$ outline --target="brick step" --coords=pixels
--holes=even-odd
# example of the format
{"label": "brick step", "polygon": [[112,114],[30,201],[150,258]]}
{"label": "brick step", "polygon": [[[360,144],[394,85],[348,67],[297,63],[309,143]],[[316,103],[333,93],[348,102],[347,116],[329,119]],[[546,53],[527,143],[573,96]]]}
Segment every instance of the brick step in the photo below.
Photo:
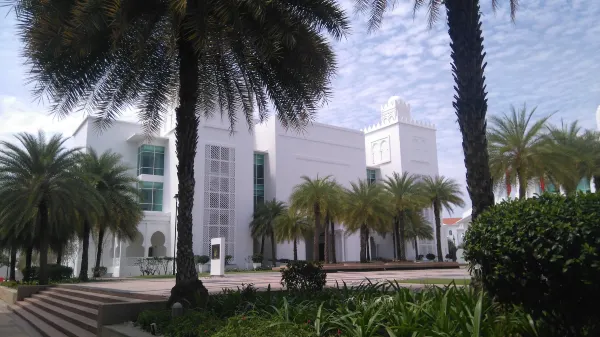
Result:
{"label": "brick step", "polygon": [[67,301],[63,300],[43,294],[35,294],[32,298],[41,300],[42,301],[55,306],[72,312],[86,317],[97,321],[98,310],[97,309],[84,306],[73,303],[73,301]]}
{"label": "brick step", "polygon": [[17,315],[23,319],[37,331],[41,336],[46,337],[69,337],[53,327],[49,325],[39,318],[18,305],[13,305],[8,307]]}
{"label": "brick step", "polygon": [[75,325],[79,327],[95,334],[97,333],[97,317],[93,319],[83,316],[71,311],[55,306],[52,304],[45,302],[41,299],[37,298],[26,298],[25,301],[31,303],[31,305],[44,311],[48,313],[58,317]]}
{"label": "brick step", "polygon": [[[16,302],[16,306],[20,309],[30,314],[35,316],[45,323],[64,335],[68,337],[94,337],[96,334],[84,329],[61,318],[49,312],[47,312],[45,308],[36,306],[40,303],[34,303],[27,301]],[[41,325],[42,322],[29,322],[39,331],[44,329]],[[20,316],[25,319],[25,316]],[[53,337],[55,335],[48,335]],[[16,310],[15,312],[20,312]]]}
{"label": "brick step", "polygon": [[71,303],[88,308],[97,309],[103,302],[96,301],[78,297],[74,296],[66,295],[65,293],[57,292],[43,291],[39,294],[49,297],[62,301]]}
{"label": "brick step", "polygon": [[43,292],[46,293],[59,293],[71,296],[95,301],[103,303],[115,303],[137,301],[137,300],[130,298],[120,296],[116,296],[98,292],[76,290],[72,288],[64,287],[53,287]]}

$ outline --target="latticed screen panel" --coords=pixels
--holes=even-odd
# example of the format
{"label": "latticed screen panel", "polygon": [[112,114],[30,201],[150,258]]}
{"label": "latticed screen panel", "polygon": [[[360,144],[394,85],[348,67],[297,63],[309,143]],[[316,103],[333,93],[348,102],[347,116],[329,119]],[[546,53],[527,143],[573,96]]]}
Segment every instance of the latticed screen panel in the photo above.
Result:
{"label": "latticed screen panel", "polygon": [[211,145],[205,145],[205,175],[204,180],[205,184],[204,201],[203,242],[202,249],[202,253],[210,256],[210,242],[212,238],[221,237],[225,237],[225,255],[235,255],[234,241],[235,235],[235,149],[226,147]]}

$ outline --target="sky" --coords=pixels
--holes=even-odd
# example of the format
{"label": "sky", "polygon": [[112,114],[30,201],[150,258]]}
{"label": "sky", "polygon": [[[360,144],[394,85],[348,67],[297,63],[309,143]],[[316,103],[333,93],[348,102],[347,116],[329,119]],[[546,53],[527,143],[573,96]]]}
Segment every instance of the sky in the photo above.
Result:
{"label": "sky", "polygon": [[[411,105],[413,119],[425,120],[436,125],[439,168],[440,174],[457,180],[462,185],[467,207],[454,210],[454,215],[459,216],[471,206],[465,187],[465,173],[460,133],[452,105],[454,85],[450,66],[450,47],[444,16],[430,29],[427,24],[426,11],[422,9],[413,16],[412,0],[398,0],[393,10],[386,13],[382,27],[369,35],[365,26],[366,16],[353,14],[353,0],[341,0],[341,4],[347,11],[352,23],[352,33],[341,40],[333,42],[339,65],[338,73],[333,82],[333,95],[317,116],[317,121],[340,126],[358,129],[377,123],[380,117],[380,107],[392,96],[399,96]],[[579,120],[585,128],[596,128],[595,112],[600,103],[600,68],[597,64],[600,53],[600,1],[570,0],[522,0],[515,22],[511,21],[506,1],[500,1],[501,7],[494,12],[491,7],[491,0],[482,0],[482,25],[487,65],[485,74],[488,93],[488,115],[501,115],[509,110],[511,105],[537,107],[537,118],[553,113],[552,122]],[[4,7],[0,7],[0,139],[7,140],[16,132],[35,132],[39,129],[70,136],[81,121],[84,115],[78,114],[62,119],[49,115],[45,103],[34,99],[31,93],[32,85],[27,83],[27,69],[21,56],[21,44],[17,37],[14,16]],[[134,120],[132,115],[123,118]]]}

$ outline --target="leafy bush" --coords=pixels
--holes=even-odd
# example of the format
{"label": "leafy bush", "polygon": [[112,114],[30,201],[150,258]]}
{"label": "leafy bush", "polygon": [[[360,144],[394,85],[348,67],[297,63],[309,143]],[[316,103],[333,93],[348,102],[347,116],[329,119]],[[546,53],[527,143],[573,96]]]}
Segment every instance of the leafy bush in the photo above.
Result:
{"label": "leafy bush", "polygon": [[417,256],[417,261],[422,261],[424,257],[424,255],[420,254]]}
{"label": "leafy bush", "polygon": [[500,302],[521,305],[535,317],[544,321],[555,330],[556,336],[600,336],[600,327],[598,320],[600,309],[596,302],[600,296],[600,227],[600,194],[582,194],[567,197],[554,194],[545,194],[540,197],[507,201],[493,207],[481,214],[466,233],[465,242],[465,257],[477,272],[482,286],[497,298]]}
{"label": "leafy bush", "polygon": [[209,256],[205,255],[195,255],[194,258],[196,264],[204,265],[211,261],[210,260]]}
{"label": "leafy bush", "polygon": [[95,267],[92,268],[92,272],[95,278],[96,277],[102,277],[106,275],[107,273],[107,268],[103,266],[97,268]]}
{"label": "leafy bush", "polygon": [[[71,267],[53,264],[48,264],[47,267],[48,276],[50,281],[59,281],[65,279],[70,279],[73,274],[73,270]],[[33,266],[30,268],[23,268],[22,272],[24,276],[29,275],[29,280],[39,280],[39,266]]]}
{"label": "leafy bush", "polygon": [[430,253],[429,252],[426,256],[427,260],[431,261],[435,260],[436,256],[434,254]]}
{"label": "leafy bush", "polygon": [[288,263],[287,267],[281,270],[282,277],[281,284],[282,286],[291,291],[319,291],[323,289],[326,283],[326,274],[322,268],[322,264],[318,263],[302,261]]}
{"label": "leafy bush", "polygon": [[256,253],[252,255],[251,259],[253,263],[262,263],[263,259],[263,255],[259,253]]}
{"label": "leafy bush", "polygon": [[225,263],[226,265],[230,265],[231,264],[233,260],[233,256],[231,255],[226,255],[225,258]]}
{"label": "leafy bush", "polygon": [[173,257],[150,257],[146,258],[141,258],[137,259],[134,265],[138,266],[142,275],[142,276],[149,275],[165,275],[169,274],[172,270],[170,267],[173,260]]}

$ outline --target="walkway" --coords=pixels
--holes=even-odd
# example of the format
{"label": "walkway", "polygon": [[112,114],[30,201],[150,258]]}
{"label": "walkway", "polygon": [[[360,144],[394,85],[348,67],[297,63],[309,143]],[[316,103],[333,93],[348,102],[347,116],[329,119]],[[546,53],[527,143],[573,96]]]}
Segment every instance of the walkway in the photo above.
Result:
{"label": "walkway", "polygon": [[36,331],[25,322],[9,310],[7,305],[4,301],[0,300],[0,336],[5,337],[41,337]]}
{"label": "walkway", "polygon": [[[420,270],[402,271],[345,272],[327,273],[327,286],[335,286],[337,281],[341,286],[345,281],[347,285],[357,285],[364,281],[368,278],[371,282],[380,282],[390,280],[395,280],[399,281],[407,279],[439,278],[454,279],[461,279],[470,278],[466,268],[456,269]],[[252,283],[256,287],[264,289],[270,284],[272,289],[280,289],[281,274],[277,272],[267,272],[263,273],[233,273],[227,274],[223,277],[205,277],[201,279],[207,289],[212,293],[219,293],[225,288],[236,289],[244,284]],[[175,281],[172,277],[168,279],[129,279],[121,281],[78,284],[78,286],[111,290],[122,292],[168,297]],[[415,286],[415,284],[408,285],[406,286]]]}

